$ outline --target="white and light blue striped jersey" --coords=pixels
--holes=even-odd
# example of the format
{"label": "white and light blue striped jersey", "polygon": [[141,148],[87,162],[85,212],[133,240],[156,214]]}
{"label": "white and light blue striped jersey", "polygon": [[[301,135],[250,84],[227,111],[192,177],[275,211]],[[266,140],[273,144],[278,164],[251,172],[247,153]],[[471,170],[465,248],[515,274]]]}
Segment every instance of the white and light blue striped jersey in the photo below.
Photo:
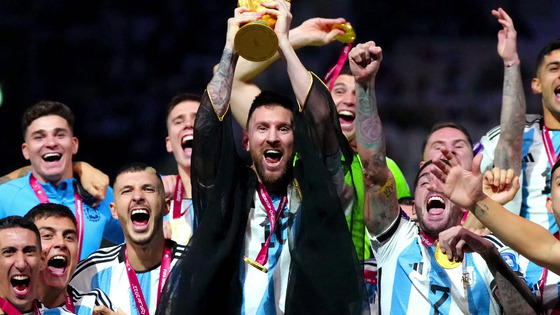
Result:
{"label": "white and light blue striped jersey", "polygon": [[118,310],[113,305],[110,299],[104,292],[99,289],[95,289],[87,293],[81,292],[70,285],[68,285],[68,291],[72,297],[74,304],[75,310],[75,314],[82,315],[91,315],[95,306],[105,306],[114,311]]}
{"label": "white and light blue striped jersey", "polygon": [[493,296],[491,285],[493,277],[482,257],[476,253],[470,254],[465,254],[462,264],[458,267],[453,269],[445,269],[438,265],[434,258],[435,246],[427,247],[422,244],[419,235],[418,227],[404,215],[397,218],[386,232],[374,237],[370,237],[371,242],[378,265],[378,282],[379,314],[500,314],[500,306]]}
{"label": "white and light blue striped jersey", "polygon": [[[125,244],[104,248],[93,253],[86,259],[79,263],[70,284],[75,288],[83,292],[88,292],[94,289],[99,289],[107,294],[115,309],[119,308],[128,315],[139,314],[133,295],[125,266]],[[140,286],[150,314],[154,314],[157,306],[158,286],[160,274],[160,265],[159,265],[150,270],[142,272],[136,272]],[[185,246],[178,245],[172,241],[167,240],[172,249],[173,258],[171,262],[172,269],[185,250]]]}
{"label": "white and light blue striped jersey", "polygon": [[[527,115],[527,120],[524,131],[522,153],[522,173],[520,177],[521,190],[516,198],[505,206],[508,210],[542,226],[552,233],[556,233],[558,228],[553,215],[548,212],[545,207],[547,197],[550,193],[551,171],[552,166],[548,159],[544,145],[542,132],[543,120],[542,116],[532,115]],[[490,170],[493,166],[494,153],[500,134],[499,126],[489,131],[479,142],[483,147],[481,151],[484,157],[481,166],[481,171]],[[560,130],[549,130],[549,135],[556,154],[560,154]]]}
{"label": "white and light blue striped jersey", "polygon": [[[264,265],[269,269],[267,274],[246,263],[241,264],[240,279],[243,286],[243,295],[242,314],[285,314],[285,300],[291,259],[288,242],[288,227],[292,224],[294,215],[300,205],[294,193],[289,193],[287,206],[285,207],[276,233],[272,233],[268,254],[268,262]],[[266,211],[259,198],[257,190],[253,198],[255,206],[250,210],[246,229],[243,254],[251,259],[255,259],[270,233],[270,223]],[[279,206],[280,197],[276,195],[270,195],[275,209]],[[289,186],[288,191],[294,192],[293,186]]]}

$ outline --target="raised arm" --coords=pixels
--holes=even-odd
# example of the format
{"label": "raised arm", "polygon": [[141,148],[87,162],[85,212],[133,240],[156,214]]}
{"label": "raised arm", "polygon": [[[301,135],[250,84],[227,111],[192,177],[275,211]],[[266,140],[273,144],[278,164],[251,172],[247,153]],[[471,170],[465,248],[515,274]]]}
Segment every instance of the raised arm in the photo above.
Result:
{"label": "raised arm", "polygon": [[497,50],[504,63],[504,76],[502,106],[500,122],[500,136],[494,154],[494,165],[502,169],[514,169],[515,175],[519,176],[521,172],[521,163],[523,132],[525,123],[526,105],[525,97],[521,78],[520,63],[517,51],[517,34],[510,16],[501,8],[497,10],[493,10],[492,13],[503,27],[498,33],[498,43]]}
{"label": "raised arm", "polygon": [[[252,82],[254,78],[279,59],[280,55],[277,53],[267,61],[255,62],[248,61],[241,57],[238,60],[235,72],[232,91],[230,101],[232,113],[239,124],[245,128],[248,112],[252,101],[260,92],[260,88]],[[330,18],[312,18],[305,21],[299,26],[289,31],[289,40],[293,48],[296,49],[307,46],[322,46],[330,43],[334,41],[336,35],[342,35],[345,31],[332,27],[337,24],[346,23],[345,18],[328,19]]]}
{"label": "raised arm", "polygon": [[377,235],[385,231],[398,215],[399,208],[394,179],[386,163],[386,152],[385,141],[381,121],[378,115],[377,104],[375,93],[375,78],[382,59],[382,50],[371,41],[366,43],[357,45],[349,54],[350,67],[356,82],[357,113],[356,118],[357,149],[363,165],[366,202],[364,209],[364,221],[371,235]]}
{"label": "raised arm", "polygon": [[[457,159],[446,149],[442,147],[442,154],[450,161],[451,167],[434,159],[434,163],[438,168],[433,169],[434,174],[441,180],[440,185],[435,185],[429,188],[444,194],[453,202],[470,211],[497,236],[506,244],[519,253],[539,265],[547,268],[556,273],[560,273],[560,242],[549,232],[539,225],[525,219],[508,211],[501,205],[484,194],[482,190],[482,175],[479,170],[482,155],[477,155],[473,161],[473,171],[467,171],[463,169]],[[452,251],[451,247],[446,249]]]}

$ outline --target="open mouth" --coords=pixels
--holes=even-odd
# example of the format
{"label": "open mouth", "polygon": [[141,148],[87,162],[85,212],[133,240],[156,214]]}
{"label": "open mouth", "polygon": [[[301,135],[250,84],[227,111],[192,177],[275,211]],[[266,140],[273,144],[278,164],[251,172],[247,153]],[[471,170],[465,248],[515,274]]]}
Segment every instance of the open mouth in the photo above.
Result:
{"label": "open mouth", "polygon": [[282,158],[282,154],[280,151],[274,150],[267,150],[264,152],[264,156],[267,163],[274,164],[280,162],[280,161]]}
{"label": "open mouth", "polygon": [[144,209],[134,209],[131,213],[131,220],[133,224],[142,226],[147,225],[150,217],[148,211]]}
{"label": "open mouth", "polygon": [[556,87],[554,91],[556,99],[559,100],[560,100],[560,86],[559,86],[557,87]]}
{"label": "open mouth", "polygon": [[427,206],[427,212],[430,214],[440,214],[444,211],[445,207],[445,203],[442,197],[437,196],[433,196],[429,198],[428,197]]}
{"label": "open mouth", "polygon": [[181,141],[181,145],[183,150],[187,148],[192,148],[193,144],[193,135],[184,135]]}
{"label": "open mouth", "polygon": [[352,112],[347,110],[342,110],[338,112],[338,116],[341,123],[352,123],[355,119],[355,113]]}
{"label": "open mouth", "polygon": [[28,293],[29,283],[30,285],[30,280],[29,276],[25,275],[16,275],[11,277],[10,281],[12,286],[13,286],[15,292],[19,295],[24,295]]}
{"label": "open mouth", "polygon": [[44,161],[48,162],[52,162],[60,160],[62,156],[60,153],[47,153],[42,156],[42,157]]}
{"label": "open mouth", "polygon": [[63,276],[65,273],[68,265],[68,261],[65,256],[58,255],[53,257],[47,262],[47,268],[51,274],[55,275],[56,276]]}

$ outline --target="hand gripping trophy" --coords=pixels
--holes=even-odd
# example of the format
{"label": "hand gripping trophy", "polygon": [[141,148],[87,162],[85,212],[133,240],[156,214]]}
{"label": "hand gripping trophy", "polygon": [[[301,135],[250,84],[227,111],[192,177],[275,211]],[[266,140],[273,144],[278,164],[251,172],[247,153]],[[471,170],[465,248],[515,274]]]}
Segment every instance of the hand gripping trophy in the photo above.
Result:
{"label": "hand gripping trophy", "polygon": [[[239,53],[239,55],[248,60],[256,62],[266,60],[272,57],[278,50],[278,40],[274,31],[274,27],[276,23],[276,18],[268,14],[264,14],[260,20],[248,23],[240,28],[235,37],[235,46]],[[258,12],[265,9],[260,4],[263,0],[238,0],[238,6],[247,6],[251,11]]]}

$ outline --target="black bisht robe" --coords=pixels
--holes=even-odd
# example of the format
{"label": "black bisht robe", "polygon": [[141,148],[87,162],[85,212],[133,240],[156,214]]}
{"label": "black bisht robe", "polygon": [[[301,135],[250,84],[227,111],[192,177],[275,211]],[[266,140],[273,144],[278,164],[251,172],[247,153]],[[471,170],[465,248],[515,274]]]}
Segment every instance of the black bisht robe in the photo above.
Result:
{"label": "black bisht robe", "polygon": [[[361,314],[366,304],[363,272],[357,258],[336,188],[325,165],[327,157],[340,156],[341,151],[345,158],[342,174],[349,170],[353,152],[340,129],[336,109],[329,92],[323,82],[311,73],[313,79],[303,110],[296,103],[294,110],[294,148],[298,158],[294,166],[294,175],[302,195],[301,206],[289,231],[291,262],[286,301],[286,314]],[[242,301],[242,287],[239,278],[240,265],[245,263],[242,259],[243,244],[247,220],[258,181],[256,175],[237,154],[233,136],[231,116],[229,109],[223,117],[217,117],[209,95],[205,91],[195,123],[192,171],[193,202],[196,217],[202,218],[189,243],[184,257],[171,272],[160,298],[157,314],[240,314]]]}

